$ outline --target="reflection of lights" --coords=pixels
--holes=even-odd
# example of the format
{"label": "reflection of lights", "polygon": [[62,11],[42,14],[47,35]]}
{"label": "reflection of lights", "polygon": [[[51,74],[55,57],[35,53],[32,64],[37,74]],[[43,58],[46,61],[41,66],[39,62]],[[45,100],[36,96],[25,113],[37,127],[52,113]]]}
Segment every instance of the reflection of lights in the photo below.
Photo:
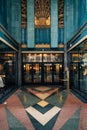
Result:
{"label": "reflection of lights", "polygon": [[4,70],[3,69],[3,65],[1,63],[0,65],[0,71]]}
{"label": "reflection of lights", "polygon": [[27,102],[27,98],[24,94],[23,99],[25,103]]}
{"label": "reflection of lights", "polygon": [[26,67],[24,64],[24,69]]}
{"label": "reflection of lights", "polygon": [[50,17],[48,17],[48,19],[46,21],[46,25],[50,25]]}
{"label": "reflection of lights", "polygon": [[47,54],[44,54],[44,56],[47,56]]}
{"label": "reflection of lights", "polygon": [[8,61],[9,65],[12,65],[12,61],[10,60]]}
{"label": "reflection of lights", "polygon": [[76,66],[73,67],[75,71],[76,67]]}
{"label": "reflection of lights", "polygon": [[62,68],[62,65],[60,65],[60,68]]}
{"label": "reflection of lights", "polygon": [[43,54],[40,54],[40,58],[42,55]]}

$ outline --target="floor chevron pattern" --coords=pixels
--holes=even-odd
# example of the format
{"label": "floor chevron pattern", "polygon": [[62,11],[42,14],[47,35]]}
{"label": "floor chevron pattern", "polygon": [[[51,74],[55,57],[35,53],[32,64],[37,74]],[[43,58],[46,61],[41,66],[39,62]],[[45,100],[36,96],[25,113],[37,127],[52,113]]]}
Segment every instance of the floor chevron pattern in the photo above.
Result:
{"label": "floor chevron pattern", "polygon": [[45,86],[31,87],[30,86],[18,90],[8,98],[5,102],[0,105],[0,129],[3,130],[46,130],[70,130],[72,127],[72,130],[82,130],[82,129],[86,130],[87,128],[87,119],[86,121],[87,115],[87,104],[85,103],[84,103],[71,92],[67,92],[67,90],[61,90],[61,91],[56,87],[49,87]]}

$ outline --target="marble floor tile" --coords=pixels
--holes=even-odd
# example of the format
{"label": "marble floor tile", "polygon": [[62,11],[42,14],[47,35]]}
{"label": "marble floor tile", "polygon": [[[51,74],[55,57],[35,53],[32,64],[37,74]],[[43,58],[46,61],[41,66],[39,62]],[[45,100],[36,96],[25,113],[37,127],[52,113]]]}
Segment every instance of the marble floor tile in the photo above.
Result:
{"label": "marble floor tile", "polygon": [[43,100],[37,103],[37,104],[42,107],[44,107],[48,105],[49,103]]}
{"label": "marble floor tile", "polygon": [[28,108],[26,108],[26,111],[31,115],[40,123],[44,126],[47,122],[51,120],[61,109],[55,106],[44,114],[43,114],[31,106]]}
{"label": "marble floor tile", "polygon": [[49,87],[41,86],[39,87],[35,87],[35,90],[41,91],[42,92],[47,91],[53,88]]}

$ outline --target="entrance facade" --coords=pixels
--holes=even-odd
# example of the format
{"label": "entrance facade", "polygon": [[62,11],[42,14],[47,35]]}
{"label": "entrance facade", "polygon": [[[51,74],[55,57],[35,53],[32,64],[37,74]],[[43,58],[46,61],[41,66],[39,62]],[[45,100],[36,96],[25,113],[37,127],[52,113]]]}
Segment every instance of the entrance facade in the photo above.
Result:
{"label": "entrance facade", "polygon": [[[41,84],[62,84],[62,82],[61,82],[63,78],[63,63],[62,61],[63,55],[61,54],[54,54],[54,61],[52,61],[53,56],[51,55],[53,54],[45,54],[45,56],[44,58],[44,54],[30,54],[35,58],[34,56],[36,56],[36,60],[34,59],[31,63],[30,57],[32,57],[28,54],[23,54],[23,66],[22,65],[23,75],[22,73],[23,77],[23,84],[30,84],[28,83],[36,84],[40,83]],[[61,62],[60,60],[58,63],[58,58],[56,62],[55,60],[55,56],[59,56],[61,58]],[[28,56],[29,59],[27,59],[27,56]],[[26,57],[25,60],[24,57],[25,57]],[[36,61],[39,60],[39,62]],[[47,58],[48,57],[50,58]],[[61,55],[61,57],[60,56]]]}

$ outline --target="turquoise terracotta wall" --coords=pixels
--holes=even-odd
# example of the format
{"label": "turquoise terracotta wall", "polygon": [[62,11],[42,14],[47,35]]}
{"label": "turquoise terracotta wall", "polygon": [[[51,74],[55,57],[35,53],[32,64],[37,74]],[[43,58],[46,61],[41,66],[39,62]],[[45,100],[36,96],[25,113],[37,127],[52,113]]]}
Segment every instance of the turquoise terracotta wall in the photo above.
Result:
{"label": "turquoise terracotta wall", "polygon": [[11,12],[12,10],[11,17],[11,34],[14,39],[18,42],[20,43],[21,41],[21,1],[19,0],[11,0]]}
{"label": "turquoise terracotta wall", "polygon": [[1,0],[0,3],[1,8],[0,9],[0,24],[2,24],[10,34],[17,42],[21,43],[21,1],[19,0]]}
{"label": "turquoise terracotta wall", "polygon": [[86,21],[87,23],[87,0],[64,0],[64,43],[67,43],[76,33],[76,31],[77,33],[79,29]]}
{"label": "turquoise terracotta wall", "polygon": [[[50,28],[35,28],[35,44],[39,44],[38,43],[40,44],[45,43],[43,44],[47,43],[50,44],[51,43],[50,32]],[[58,43],[64,43],[64,29],[62,28],[58,28]],[[26,32],[27,34],[27,29],[25,28],[26,29],[22,28],[22,43],[28,44],[27,43],[27,35]]]}
{"label": "turquoise terracotta wall", "polygon": [[11,23],[12,21],[11,22],[12,13],[11,8],[12,8],[11,4],[11,0],[7,0],[7,29],[10,34],[11,34]]}
{"label": "turquoise terracotta wall", "polygon": [[79,14],[78,12],[79,18],[79,27],[82,26],[86,21],[87,23],[87,0],[79,0]]}
{"label": "turquoise terracotta wall", "polygon": [[7,27],[7,14],[6,11],[7,13],[7,8],[6,7],[7,1],[5,0],[0,0],[0,24],[2,24],[6,29]]}
{"label": "turquoise terracotta wall", "polygon": [[27,0],[27,42],[28,48],[34,48],[35,41],[34,38],[35,40],[34,35],[34,0]]}
{"label": "turquoise terracotta wall", "polygon": [[58,0],[51,0],[51,47],[53,48],[57,48],[58,46]]}
{"label": "turquoise terracotta wall", "polygon": [[40,44],[45,43],[49,43],[50,45],[50,28],[35,28],[35,44],[40,43],[38,44],[42,43]]}
{"label": "turquoise terracotta wall", "polygon": [[64,7],[64,42],[67,43],[67,41],[71,39],[73,35],[73,26],[74,28],[73,23],[73,14],[74,16],[73,11],[73,6],[74,8],[73,0],[65,0]]}

